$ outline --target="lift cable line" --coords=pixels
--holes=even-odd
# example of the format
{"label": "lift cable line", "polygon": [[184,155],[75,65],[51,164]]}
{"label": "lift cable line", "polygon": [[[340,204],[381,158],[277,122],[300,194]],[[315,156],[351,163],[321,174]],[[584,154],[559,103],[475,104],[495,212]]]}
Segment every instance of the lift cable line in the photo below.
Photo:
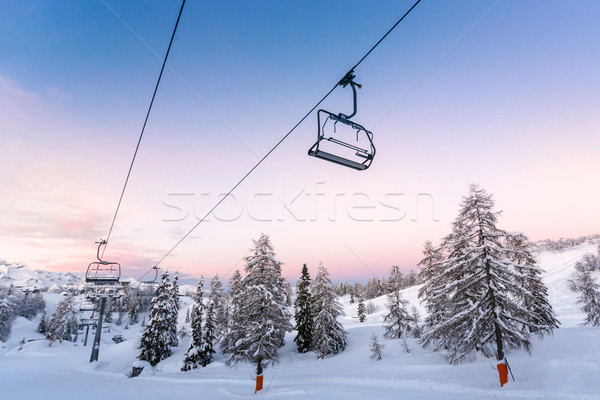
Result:
{"label": "lift cable line", "polygon": [[164,254],[152,268],[156,267],[163,261],[215,210],[227,197],[231,195],[234,190],[246,180],[248,176],[254,172],[258,166],[278,148],[295,130],[299,125],[303,123],[310,114],[317,109],[326,98],[339,86],[345,86],[349,83],[346,78],[353,75],[354,71],[388,35],[392,32],[407,15],[419,4],[421,0],[417,0],[412,6],[378,41],[344,76],[341,80],[336,83],[305,115],[262,157],[223,197],[173,246]]}
{"label": "lift cable line", "polygon": [[105,246],[102,252],[102,258],[107,245],[109,241],[124,195],[132,170],[145,130],[149,117],[165,67],[176,32],[185,3],[185,0],[183,0],[181,6],[177,19],[168,47],[157,81],[147,112],[131,162],[120,196],[108,233],[107,237],[105,240]]}

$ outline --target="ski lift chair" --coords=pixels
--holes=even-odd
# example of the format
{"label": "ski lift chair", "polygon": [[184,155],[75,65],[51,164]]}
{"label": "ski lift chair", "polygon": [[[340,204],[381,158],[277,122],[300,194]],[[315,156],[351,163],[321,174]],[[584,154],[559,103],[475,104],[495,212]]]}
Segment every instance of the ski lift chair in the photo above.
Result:
{"label": "ski lift chair", "polygon": [[98,284],[114,284],[120,282],[121,271],[121,267],[119,263],[113,262],[103,261],[100,256],[100,249],[102,245],[106,245],[106,240],[102,240],[95,243],[99,244],[97,254],[98,261],[90,263],[86,272],[86,282]]}
{"label": "ski lift chair", "polygon": [[[353,81],[355,76],[351,70],[339,83],[342,87],[351,86],[353,93],[353,110],[352,114],[348,115],[341,113],[335,114],[323,109],[318,110],[317,114],[318,120],[318,135],[316,143],[309,149],[308,155],[328,161],[357,170],[366,170],[372,163],[375,153],[375,148],[373,142],[373,134],[358,123],[354,122],[350,119],[357,114],[357,100],[356,87],[362,88],[362,85],[358,84]],[[326,134],[327,126],[329,121],[333,121],[333,126],[328,128],[333,132]],[[367,140],[364,147],[359,147],[359,143],[365,139]],[[349,137],[354,140],[348,140]],[[341,123],[340,127],[337,123]],[[340,132],[337,132],[339,127]]]}

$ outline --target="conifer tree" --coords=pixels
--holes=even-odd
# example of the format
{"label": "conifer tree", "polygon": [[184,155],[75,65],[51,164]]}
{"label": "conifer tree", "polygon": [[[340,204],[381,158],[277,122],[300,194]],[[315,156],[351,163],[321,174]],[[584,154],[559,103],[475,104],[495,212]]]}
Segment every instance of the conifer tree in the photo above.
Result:
{"label": "conifer tree", "polygon": [[588,265],[579,261],[575,264],[575,269],[569,281],[569,286],[571,290],[579,294],[577,302],[582,305],[582,309],[586,314],[586,318],[582,325],[600,326],[600,286],[591,274],[592,270],[591,271]]}
{"label": "conifer tree", "polygon": [[419,312],[417,308],[413,305],[410,310],[410,317],[412,325],[412,335],[416,338],[420,338],[422,334],[423,331],[420,323],[421,317]]}
{"label": "conifer tree", "polygon": [[9,337],[12,331],[13,313],[12,309],[7,299],[0,299],[0,342],[5,342]]}
{"label": "conifer tree", "polygon": [[370,358],[377,361],[382,359],[382,351],[384,347],[384,345],[379,343],[378,338],[374,333],[373,335],[372,333],[370,346],[371,354]]}
{"label": "conifer tree", "polygon": [[245,327],[244,325],[243,316],[239,313],[244,302],[242,278],[239,270],[236,270],[233,275],[230,281],[230,289],[228,305],[229,315],[227,327],[220,345],[223,354],[229,353],[241,335],[243,335]]}
{"label": "conifer tree", "polygon": [[[446,283],[447,276],[443,273],[443,266],[444,256],[441,248],[435,248],[431,242],[427,241],[424,246],[423,254],[424,258],[417,264],[423,266],[418,276],[419,282],[423,284],[419,291],[418,295],[427,310],[427,316],[425,320],[425,325],[430,328],[439,324],[448,318],[450,313],[448,295],[444,290]],[[442,330],[430,335],[420,336],[421,343],[424,347],[431,346],[434,350],[447,349],[450,338],[449,332]]]}
{"label": "conifer tree", "polygon": [[296,344],[299,353],[304,353],[312,349],[312,344],[313,316],[311,309],[312,303],[312,298],[310,290],[311,281],[306,262],[304,263],[301,272],[301,277],[297,284],[297,295],[294,303],[295,313],[295,319],[297,334],[294,340]]}
{"label": "conifer tree", "polygon": [[192,339],[184,361],[184,366],[182,367],[182,371],[188,371],[196,368],[201,364],[202,360],[201,352],[204,344],[203,323],[204,306],[203,297],[203,292],[204,278],[201,276],[197,286],[196,299],[196,303],[193,305],[191,315],[192,335]]}
{"label": "conifer tree", "polygon": [[263,234],[258,241],[254,242],[253,254],[245,258],[247,275],[243,278],[242,293],[244,300],[238,303],[239,313],[244,319],[244,324],[235,328],[240,333],[231,349],[232,353],[227,363],[236,363],[240,361],[249,361],[257,364],[257,375],[262,375],[263,368],[276,361],[279,348],[283,346],[285,333],[292,329],[290,321],[291,316],[286,305],[285,281],[281,276],[281,262],[277,260],[268,236]]}
{"label": "conifer tree", "polygon": [[170,299],[172,304],[170,310],[171,310],[170,317],[170,323],[169,325],[172,333],[168,336],[172,339],[168,344],[169,346],[174,347],[178,346],[178,339],[177,332],[178,322],[178,318],[180,307],[179,294],[178,275],[178,271],[176,271],[171,285],[170,292]]}
{"label": "conifer tree", "polygon": [[361,323],[365,321],[366,319],[366,311],[364,302],[363,297],[362,295],[359,295],[358,300],[358,318]]}
{"label": "conifer tree", "polygon": [[411,329],[411,323],[412,319],[409,314],[408,309],[408,301],[402,298],[400,291],[400,284],[396,284],[390,293],[388,293],[387,298],[386,306],[388,309],[388,314],[384,317],[384,321],[386,330],[384,337],[392,339],[400,339],[403,335],[403,334]]}
{"label": "conifer tree", "polygon": [[71,341],[71,321],[74,314],[72,303],[72,296],[69,295],[59,302],[56,309],[51,318],[48,329],[48,339],[53,342],[58,340],[61,344],[63,340]]}
{"label": "conifer tree", "polygon": [[314,317],[313,340],[313,347],[317,353],[318,358],[323,358],[330,354],[336,354],[344,350],[346,346],[346,333],[341,325],[336,319],[344,313],[341,304],[337,301],[336,296],[331,286],[331,282],[328,276],[329,275],[323,264],[321,263],[312,288],[312,312]]}
{"label": "conifer tree", "polygon": [[548,298],[548,290],[541,278],[543,271],[537,264],[528,247],[528,239],[523,233],[508,233],[506,237],[505,245],[510,250],[509,257],[514,264],[515,271],[518,273],[517,278],[517,282],[521,289],[518,293],[522,307],[531,312],[530,317],[527,322],[526,327],[528,331],[542,337],[546,334],[551,334],[553,329],[558,328],[559,324]]}
{"label": "conifer tree", "polygon": [[[498,213],[493,210],[494,204],[492,197],[477,185],[471,185],[469,194],[463,198],[458,216],[452,225],[452,232],[441,242],[446,256],[443,261],[433,263],[435,273],[424,291],[426,295],[425,299],[428,310],[434,309],[445,302],[441,318],[435,322],[428,321],[422,340],[423,345],[444,338],[444,346],[448,347],[448,360],[454,364],[472,356],[477,349],[487,356],[496,355],[499,360],[503,359],[506,350],[522,347],[529,351],[531,345],[529,332],[550,333],[554,326],[541,326],[538,311],[528,309],[523,302],[531,298],[522,282],[532,282],[533,276],[528,276],[525,270],[531,267],[531,261],[523,262],[526,257],[523,250],[513,246],[508,238],[512,235],[496,227]],[[537,295],[544,297],[542,303],[549,305],[542,290]]]}
{"label": "conifer tree", "polygon": [[218,274],[216,274],[211,281],[211,289],[209,295],[209,300],[213,305],[215,317],[214,318],[214,333],[216,341],[220,340],[227,328],[228,321],[227,320],[228,315],[227,310],[228,305],[221,280],[219,278]]}
{"label": "conifer tree", "polygon": [[165,270],[161,277],[161,281],[158,287],[156,295],[151,301],[150,317],[142,337],[140,346],[141,352],[139,358],[148,362],[154,366],[172,354],[169,343],[174,343],[178,338],[174,337],[173,322],[173,311],[174,305],[172,293],[172,287],[169,282],[168,274]]}
{"label": "conifer tree", "polygon": [[141,305],[141,300],[137,296],[132,302],[130,307],[129,316],[130,325],[133,325],[139,322],[139,313]]}
{"label": "conifer tree", "polygon": [[212,362],[215,352],[214,347],[216,343],[216,334],[215,336],[216,328],[215,322],[214,303],[210,301],[208,307],[205,326],[203,332],[203,343],[201,347],[200,355],[201,365],[205,367]]}
{"label": "conifer tree", "polygon": [[44,309],[39,323],[36,331],[42,334],[46,334],[47,332],[47,316],[46,309]]}

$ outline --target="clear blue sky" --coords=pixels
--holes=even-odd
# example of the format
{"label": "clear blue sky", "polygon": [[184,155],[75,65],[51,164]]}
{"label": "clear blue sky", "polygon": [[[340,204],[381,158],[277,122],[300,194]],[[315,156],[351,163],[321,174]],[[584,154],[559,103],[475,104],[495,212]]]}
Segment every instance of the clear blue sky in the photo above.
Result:
{"label": "clear blue sky", "polygon": [[[424,240],[437,241],[446,234],[469,184],[476,182],[495,195],[498,208],[504,211],[500,226],[539,239],[595,233],[600,225],[600,156],[600,3],[593,1],[423,1],[356,71],[360,84],[358,121],[374,132],[377,157],[369,171],[358,173],[305,156],[316,137],[316,117],[312,116],[235,192],[236,196],[163,263],[190,276],[228,274],[262,231],[270,234],[287,276],[296,276],[304,259],[312,269],[322,260],[336,278],[361,278],[386,275],[393,262],[414,269]],[[129,276],[151,267],[222,193],[227,191],[379,38],[413,3],[406,1],[251,1],[203,2],[188,0],[116,226],[106,257],[119,260]],[[7,1],[0,3],[0,183],[4,193],[0,200],[0,258],[26,262],[34,267],[82,271],[94,256],[93,242],[106,235],[180,5],[179,1],[103,1]],[[337,89],[323,106],[335,112],[348,110],[350,90]]]}

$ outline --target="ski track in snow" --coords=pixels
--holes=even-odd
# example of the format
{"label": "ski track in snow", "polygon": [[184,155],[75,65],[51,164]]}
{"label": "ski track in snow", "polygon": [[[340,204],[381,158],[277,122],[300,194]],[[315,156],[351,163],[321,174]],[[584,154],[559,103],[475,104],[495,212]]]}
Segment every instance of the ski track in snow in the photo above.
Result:
{"label": "ski track in snow", "polygon": [[[280,351],[279,363],[265,371],[264,390],[254,395],[254,366],[246,363],[231,367],[225,366],[226,357],[218,353],[215,361],[207,367],[184,373],[180,372],[187,342],[174,349],[172,356],[133,379],[128,376],[139,352],[137,348],[142,330],[140,323],[126,330],[113,325],[111,334],[103,334],[99,362],[88,364],[91,347],[66,342],[49,346],[46,340],[35,340],[20,346],[21,339],[42,339],[41,335],[35,332],[39,318],[29,321],[20,317],[14,322],[12,335],[6,343],[0,344],[0,398],[5,399],[82,399],[103,400],[128,398],[161,399],[242,399],[253,398],[318,400],[385,399],[533,399],[600,400],[600,328],[579,327],[584,317],[576,302],[576,297],[568,288],[567,281],[575,264],[586,252],[596,252],[597,242],[589,242],[560,253],[542,252],[537,255],[539,264],[546,271],[543,277],[549,289],[550,300],[562,325],[553,336],[534,341],[532,356],[523,351],[509,353],[508,358],[516,379],[500,389],[494,360],[481,357],[470,363],[454,366],[446,364],[441,355],[420,347],[414,339],[409,340],[410,353],[405,353],[400,342],[383,338],[382,320],[386,313],[385,296],[372,300],[378,310],[361,323],[356,319],[357,303],[350,305],[348,296],[341,299],[346,315],[340,318],[348,335],[348,348],[342,353],[318,361],[314,353],[300,354],[296,352],[292,334],[286,335],[286,344]],[[382,361],[370,361],[368,344],[372,333],[378,334],[381,343],[385,345]],[[417,297],[418,286],[403,290],[403,297],[424,313]],[[58,294],[45,293],[49,316],[62,297]],[[121,334],[129,340],[117,345],[110,340],[113,334]],[[191,300],[183,298],[180,317],[182,322]]]}

